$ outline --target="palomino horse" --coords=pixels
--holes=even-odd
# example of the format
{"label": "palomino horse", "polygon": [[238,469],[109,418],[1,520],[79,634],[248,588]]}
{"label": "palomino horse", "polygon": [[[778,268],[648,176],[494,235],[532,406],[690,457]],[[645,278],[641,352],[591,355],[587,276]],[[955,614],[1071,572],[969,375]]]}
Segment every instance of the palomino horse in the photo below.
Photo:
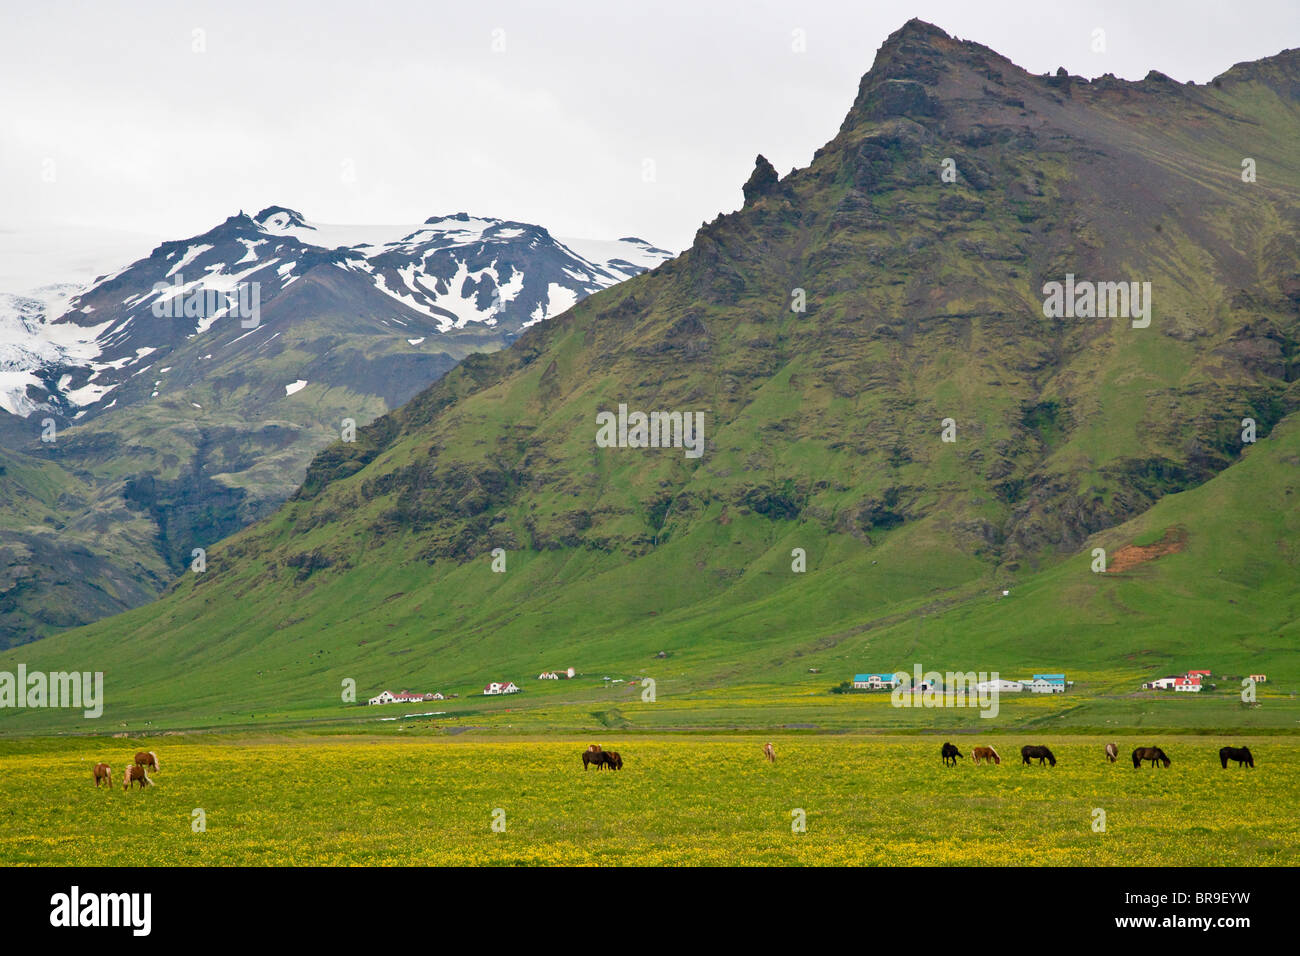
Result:
{"label": "palomino horse", "polygon": [[112,784],[111,775],[111,769],[109,765],[105,763],[98,763],[94,767],[92,772],[96,788],[99,789],[102,782],[111,788]]}
{"label": "palomino horse", "polygon": [[153,781],[148,777],[147,770],[144,766],[134,765],[130,765],[125,769],[124,776],[124,790],[130,789],[133,783],[139,782],[142,791],[146,786],[153,785]]}
{"label": "palomino horse", "polygon": [[160,766],[155,752],[137,752],[134,759],[134,765],[144,767],[158,771]]}
{"label": "palomino horse", "polygon": [[775,752],[772,742],[767,742],[764,748],[764,754],[767,760],[774,763],[776,758],[775,756]]}
{"label": "palomino horse", "polygon": [[974,747],[972,755],[974,764],[979,765],[982,761],[987,761],[996,764],[1000,764],[1000,757],[994,748],[986,746]]}
{"label": "palomino horse", "polygon": [[955,745],[945,741],[941,748],[941,757],[945,766],[948,766],[951,760],[951,766],[956,766],[958,758],[963,756]]}
{"label": "palomino horse", "polygon": [[1151,760],[1153,768],[1159,763],[1168,768],[1172,762],[1160,747],[1156,747],[1135,748],[1132,755],[1134,769],[1139,768],[1143,760]]}
{"label": "palomino horse", "polygon": [[1254,764],[1253,757],[1248,747],[1234,748],[1236,747],[1224,746],[1219,752],[1222,767],[1226,769],[1229,760],[1235,760],[1239,767],[1247,766],[1254,769]]}
{"label": "palomino horse", "polygon": [[1105,753],[1108,761],[1113,763],[1117,760],[1118,752],[1117,744],[1113,743],[1107,743],[1105,746]]}
{"label": "palomino horse", "polygon": [[1031,764],[1033,758],[1037,758],[1040,766],[1046,761],[1053,767],[1056,765],[1056,760],[1050,749],[1045,746],[1039,745],[1026,745],[1021,748],[1022,758],[1022,764]]}

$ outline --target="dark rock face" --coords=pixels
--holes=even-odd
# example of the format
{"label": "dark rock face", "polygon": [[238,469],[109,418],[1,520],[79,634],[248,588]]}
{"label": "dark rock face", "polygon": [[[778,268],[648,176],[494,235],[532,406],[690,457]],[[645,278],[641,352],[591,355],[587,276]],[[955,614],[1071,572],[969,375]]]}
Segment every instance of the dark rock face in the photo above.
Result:
{"label": "dark rock face", "polygon": [[776,170],[768,160],[760,154],[756,157],[755,167],[750,177],[743,187],[744,202],[749,203],[758,197],[769,194],[780,180]]}

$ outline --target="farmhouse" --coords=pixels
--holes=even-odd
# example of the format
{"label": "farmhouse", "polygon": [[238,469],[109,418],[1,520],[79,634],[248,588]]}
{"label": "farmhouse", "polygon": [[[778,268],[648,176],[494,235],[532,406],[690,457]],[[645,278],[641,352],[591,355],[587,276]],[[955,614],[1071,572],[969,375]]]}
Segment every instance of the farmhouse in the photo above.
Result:
{"label": "farmhouse", "polygon": [[898,686],[899,682],[897,675],[893,674],[859,674],[854,676],[853,685],[854,689],[892,689]]}
{"label": "farmhouse", "polygon": [[539,674],[537,679],[542,680],[559,680],[559,675],[555,672],[544,672]]}
{"label": "farmhouse", "polygon": [[1059,693],[1064,692],[1068,684],[1065,674],[1036,674],[1032,675],[1034,681],[1043,680],[1047,682],[1053,686],[1052,693]]}
{"label": "farmhouse", "polygon": [[1162,690],[1166,690],[1173,689],[1175,682],[1180,679],[1178,676],[1165,676],[1142,684],[1143,689]]}
{"label": "farmhouse", "polygon": [[509,681],[507,682],[493,682],[488,684],[483,691],[483,695],[495,695],[516,693],[520,691],[515,682]]}
{"label": "farmhouse", "polygon": [[1250,680],[1257,684],[1266,682],[1267,678],[1265,674],[1250,674]]}
{"label": "farmhouse", "polygon": [[987,693],[991,692],[1002,693],[1022,692],[1025,688],[1025,682],[1000,679],[981,682],[976,685],[976,692]]}
{"label": "farmhouse", "polygon": [[1037,676],[1025,685],[1032,693],[1064,693],[1065,689],[1064,681],[1058,682],[1050,681],[1041,676]]}
{"label": "farmhouse", "polygon": [[395,694],[388,690],[384,690],[378,695],[369,699],[368,704],[372,705],[385,704],[397,702],[420,702],[444,699],[442,693],[415,693],[403,690]]}
{"label": "farmhouse", "polygon": [[1182,675],[1162,677],[1143,683],[1142,688],[1146,690],[1173,690],[1177,692],[1199,692],[1203,689],[1202,682],[1211,676],[1211,672],[1207,670],[1191,670]]}

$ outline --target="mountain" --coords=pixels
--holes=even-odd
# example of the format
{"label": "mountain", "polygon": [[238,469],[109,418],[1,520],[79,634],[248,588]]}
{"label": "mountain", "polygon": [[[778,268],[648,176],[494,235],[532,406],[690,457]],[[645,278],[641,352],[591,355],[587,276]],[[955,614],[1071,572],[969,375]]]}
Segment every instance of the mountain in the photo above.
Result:
{"label": "mountain", "polygon": [[409,227],[334,227],[311,223],[293,210],[273,206],[251,217],[241,212],[200,236],[161,244],[149,255],[81,289],[56,284],[27,295],[0,295],[0,441],[7,450],[8,492],[0,510],[0,643],[14,643],[133,606],[156,594],[190,563],[190,554],[271,511],[297,487],[312,455],[342,433],[347,419],[360,426],[410,398],[469,354],[497,349],[587,295],[664,261],[670,254],[634,237],[608,242],[555,239],[541,226],[457,214]]}
{"label": "mountain", "polygon": [[[239,366],[290,326],[329,312],[342,333],[378,335],[411,347],[364,384],[395,395],[429,384],[429,366],[445,364],[437,355],[456,340],[494,347],[513,340],[520,330],[561,312],[583,297],[663,262],[670,254],[634,237],[606,243],[573,241],[574,249],[536,225],[458,215],[431,218],[419,227],[332,227],[310,223],[293,210],[273,206],[252,217],[241,212],[203,235],[159,245],[150,256],[104,277],[64,302],[67,286],[47,286],[38,297],[7,295],[0,301],[6,383],[0,407],[23,418],[42,410],[74,421],[155,397],[155,380],[139,376],[173,358],[193,362],[236,359]],[[355,387],[367,376],[361,369],[324,369],[332,386]],[[206,377],[204,368],[191,368],[176,376],[188,384]]]}
{"label": "mountain", "polygon": [[[841,128],[807,167],[781,177],[759,156],[739,210],[704,224],[681,257],[588,298],[493,354],[471,356],[417,397],[316,456],[297,491],[278,511],[210,549],[207,572],[184,576],[155,604],[27,648],[28,665],[103,670],[119,689],[114,717],[204,724],[272,706],[278,714],[338,713],[338,682],[465,689],[566,664],[590,674],[658,672],[661,699],[738,686],[826,688],[826,675],[872,668],[1071,669],[1117,686],[1194,648],[1224,668],[1294,675],[1296,540],[1300,325],[1300,52],[1233,67],[1206,85],[1030,74],[989,49],[912,20],[884,42]],[[638,447],[635,412],[678,413],[696,429],[671,447]],[[1093,547],[1117,556],[1111,572],[1092,572]],[[1135,562],[1153,540],[1165,556]]]}

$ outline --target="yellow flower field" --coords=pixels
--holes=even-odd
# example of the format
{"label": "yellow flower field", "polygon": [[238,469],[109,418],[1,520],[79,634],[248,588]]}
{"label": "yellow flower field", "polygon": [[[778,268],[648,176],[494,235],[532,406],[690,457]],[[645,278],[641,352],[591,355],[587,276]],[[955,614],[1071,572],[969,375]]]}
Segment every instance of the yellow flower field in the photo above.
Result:
{"label": "yellow flower field", "polygon": [[[1119,738],[1121,761],[1106,763],[1100,738],[954,739],[967,758],[947,769],[939,761],[940,738],[847,736],[773,738],[779,758],[774,766],[762,760],[763,737],[629,737],[598,739],[626,760],[622,772],[583,770],[580,754],[589,741],[427,737],[402,739],[349,737],[84,739],[0,741],[0,864],[9,865],[772,865],[1298,865],[1300,852],[1300,746],[1286,736],[1249,739],[1257,769],[1220,768],[1216,751],[1227,741],[1209,737]],[[137,749],[155,750],[162,764],[152,789],[121,791],[121,770]],[[1133,770],[1127,756],[1134,746],[1155,742],[1170,753],[1172,768]],[[1047,743],[1059,758],[1057,767],[1020,766],[1020,743]],[[973,767],[968,755],[976,742],[995,745],[1003,759],[1001,766]],[[114,767],[113,791],[95,791],[90,768],[101,759]],[[1098,809],[1105,814],[1105,832],[1094,831]],[[194,832],[200,809],[206,830]]]}

